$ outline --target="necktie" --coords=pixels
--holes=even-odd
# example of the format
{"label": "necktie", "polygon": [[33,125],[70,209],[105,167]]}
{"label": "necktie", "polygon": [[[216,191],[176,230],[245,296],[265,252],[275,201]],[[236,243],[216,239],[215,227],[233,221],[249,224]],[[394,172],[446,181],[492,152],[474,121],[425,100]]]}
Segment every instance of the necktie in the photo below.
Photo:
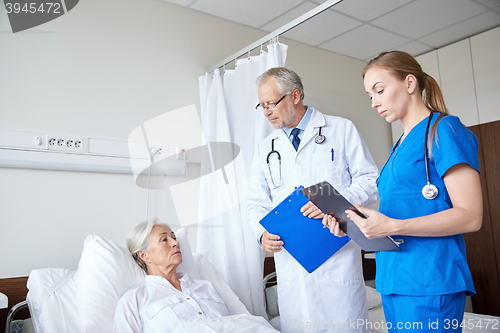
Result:
{"label": "necktie", "polygon": [[295,150],[297,150],[299,146],[300,142],[299,133],[300,129],[296,128],[294,128],[291,133],[292,139],[291,141],[293,146],[294,146]]}

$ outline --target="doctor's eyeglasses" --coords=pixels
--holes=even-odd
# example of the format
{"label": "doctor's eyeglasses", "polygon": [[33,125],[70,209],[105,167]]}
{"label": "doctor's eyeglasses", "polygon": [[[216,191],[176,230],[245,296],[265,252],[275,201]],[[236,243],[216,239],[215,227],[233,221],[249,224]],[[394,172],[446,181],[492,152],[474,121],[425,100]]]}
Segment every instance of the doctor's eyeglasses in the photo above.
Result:
{"label": "doctor's eyeglasses", "polygon": [[288,94],[284,94],[276,103],[269,103],[266,105],[261,105],[259,102],[255,108],[255,109],[260,110],[274,110],[277,106]]}

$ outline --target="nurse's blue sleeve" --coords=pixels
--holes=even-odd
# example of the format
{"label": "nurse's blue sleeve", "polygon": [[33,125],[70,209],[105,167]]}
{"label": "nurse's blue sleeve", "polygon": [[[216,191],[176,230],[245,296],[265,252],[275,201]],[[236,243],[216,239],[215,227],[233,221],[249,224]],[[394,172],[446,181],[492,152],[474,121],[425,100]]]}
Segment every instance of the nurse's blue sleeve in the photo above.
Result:
{"label": "nurse's blue sleeve", "polygon": [[436,166],[436,170],[442,179],[444,175],[451,167],[460,163],[466,163],[479,172],[478,149],[478,141],[474,133],[464,126],[456,116],[445,116],[440,121],[438,125],[438,130],[433,142],[432,153],[432,160]]}

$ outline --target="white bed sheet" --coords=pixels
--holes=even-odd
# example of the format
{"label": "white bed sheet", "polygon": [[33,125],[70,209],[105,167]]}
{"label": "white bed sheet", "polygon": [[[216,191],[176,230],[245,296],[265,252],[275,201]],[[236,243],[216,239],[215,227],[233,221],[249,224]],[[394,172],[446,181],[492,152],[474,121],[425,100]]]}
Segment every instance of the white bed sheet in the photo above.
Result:
{"label": "white bed sheet", "polygon": [[386,333],[388,332],[385,326],[385,318],[382,305],[381,303],[376,306],[368,310],[368,313],[370,325],[369,328],[371,333]]}
{"label": "white bed sheet", "polygon": [[274,333],[279,332],[272,327],[263,317],[248,315],[250,314],[241,314],[235,315],[217,318],[208,318],[197,323],[183,332],[185,333],[262,333]]}
{"label": "white bed sheet", "polygon": [[27,286],[29,290],[27,297],[27,301],[32,320],[33,329],[36,333],[53,332],[63,332],[84,333],[81,323],[76,300],[76,285],[74,275],[66,282],[53,291],[50,295],[45,293],[50,289],[62,278],[72,271],[67,269],[55,268],[46,268],[33,271],[30,275]]}
{"label": "white bed sheet", "polygon": [[465,312],[464,317],[463,323],[464,327],[463,332],[466,333],[487,333],[500,332],[500,317],[491,316],[471,313]]}
{"label": "white bed sheet", "polygon": [[[466,312],[465,311],[462,325],[463,329],[462,333],[496,333],[500,332],[500,317],[491,316]],[[385,318],[382,305],[381,304],[369,310],[370,332],[373,333],[387,333],[388,331],[385,324]],[[460,325],[457,323],[449,323],[449,325]]]}

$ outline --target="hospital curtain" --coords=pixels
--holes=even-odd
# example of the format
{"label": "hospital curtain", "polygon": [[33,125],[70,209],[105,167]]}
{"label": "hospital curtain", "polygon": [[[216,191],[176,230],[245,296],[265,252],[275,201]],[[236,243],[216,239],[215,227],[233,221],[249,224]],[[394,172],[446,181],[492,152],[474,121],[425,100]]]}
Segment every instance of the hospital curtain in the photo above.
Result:
{"label": "hospital curtain", "polygon": [[[209,148],[209,155],[202,157],[201,168],[212,172],[202,172],[211,175],[200,179],[199,218],[197,240],[197,252],[208,258],[251,313],[267,317],[265,312],[262,269],[265,253],[258,245],[248,225],[245,202],[251,165],[255,144],[271,132],[272,128],[262,113],[255,109],[258,102],[256,78],[270,67],[285,66],[288,45],[274,43],[267,46],[268,52],[261,51],[260,56],[252,56],[237,60],[235,69],[222,72],[218,69],[212,74],[207,73],[199,78],[202,126],[204,139]],[[220,143],[232,143],[224,146]]]}

